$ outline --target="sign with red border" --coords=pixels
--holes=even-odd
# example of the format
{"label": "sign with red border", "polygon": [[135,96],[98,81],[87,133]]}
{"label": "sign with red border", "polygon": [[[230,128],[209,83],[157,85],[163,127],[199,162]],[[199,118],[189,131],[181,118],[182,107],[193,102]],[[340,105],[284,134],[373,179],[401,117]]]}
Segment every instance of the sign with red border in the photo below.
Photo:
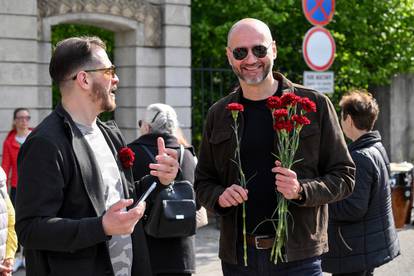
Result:
{"label": "sign with red border", "polygon": [[302,48],[303,52],[304,59],[306,63],[312,70],[317,71],[324,71],[329,69],[333,62],[336,48],[334,40],[332,36],[328,30],[322,27],[316,26],[309,30],[305,35]]}
{"label": "sign with red border", "polygon": [[325,26],[331,21],[334,14],[335,8],[335,0],[302,0],[302,6],[304,14],[306,18],[312,25],[321,26]]}

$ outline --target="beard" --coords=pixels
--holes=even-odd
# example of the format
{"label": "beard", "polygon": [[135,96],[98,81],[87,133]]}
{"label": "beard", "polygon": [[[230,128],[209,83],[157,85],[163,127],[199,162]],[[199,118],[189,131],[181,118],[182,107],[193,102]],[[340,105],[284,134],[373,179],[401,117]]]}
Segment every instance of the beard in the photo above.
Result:
{"label": "beard", "polygon": [[93,95],[92,93],[93,101],[94,102],[100,102],[101,104],[100,109],[105,112],[108,111],[113,111],[116,107],[115,99],[113,97],[111,93],[112,92],[113,92],[111,88],[107,88],[103,85],[95,82],[92,87]]}
{"label": "beard", "polygon": [[248,84],[251,85],[259,84],[260,83],[267,77],[271,70],[272,64],[268,63],[266,64],[264,64],[264,65],[262,73],[257,75],[258,76],[248,76],[247,74],[243,74],[241,70],[240,71],[240,67],[238,68],[235,67],[231,64],[233,71],[240,80],[242,80]]}

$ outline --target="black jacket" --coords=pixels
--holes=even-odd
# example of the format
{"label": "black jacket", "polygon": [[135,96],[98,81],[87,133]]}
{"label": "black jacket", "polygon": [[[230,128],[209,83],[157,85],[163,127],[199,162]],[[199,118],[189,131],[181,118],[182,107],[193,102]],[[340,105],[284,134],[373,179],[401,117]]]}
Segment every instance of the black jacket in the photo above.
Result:
{"label": "black jacket", "polygon": [[394,259],[399,253],[399,246],[398,237],[395,229],[391,206],[391,192],[389,182],[389,161],[385,150],[382,144],[380,134],[376,131],[365,134],[348,146],[356,166],[356,182],[353,194],[341,201],[329,205],[329,225],[328,229],[329,245],[329,252],[323,256],[322,266],[324,271],[334,273],[347,273],[365,270],[377,267]]}
{"label": "black jacket", "polygon": [[[295,160],[301,160],[292,167],[304,189],[305,197],[303,204],[289,204],[289,210],[293,218],[290,222],[286,251],[288,261],[300,260],[320,255],[328,251],[327,231],[328,219],[328,208],[327,203],[339,200],[350,194],[354,185],[354,165],[348,151],[333,105],[326,96],[299,85],[293,84],[277,72],[274,76],[282,86],[283,92],[293,92],[300,97],[307,97],[316,103],[317,112],[306,114],[312,123],[304,127],[300,134],[300,144],[295,156]],[[235,144],[235,137],[232,129],[233,121],[231,114],[226,108],[227,104],[241,101],[241,91],[238,90],[215,103],[209,110],[203,135],[195,177],[195,187],[197,198],[207,209],[217,212],[221,215],[221,232],[219,258],[228,263],[236,263],[236,241],[238,236],[237,221],[237,207],[217,208],[218,197],[223,193],[225,189],[234,183],[238,183],[238,169],[231,160],[234,156]],[[239,137],[243,137],[244,115],[239,116]],[[273,152],[277,154],[277,138],[276,138]]]}
{"label": "black jacket", "polygon": [[[147,235],[147,239],[153,273],[195,273],[195,261],[194,236],[182,238],[166,238],[158,239]],[[137,158],[133,166],[133,174],[135,179],[139,179],[144,175],[149,174],[149,163],[154,163],[142,147],[143,144],[151,151],[153,155],[157,155],[157,137],[164,137],[166,147],[175,149],[179,151],[180,147],[175,137],[168,134],[154,134],[150,133],[142,136],[128,145],[135,153]],[[193,183],[195,166],[193,148],[186,148],[181,168],[182,178]],[[164,186],[159,186],[150,196],[147,201],[146,217],[157,194]],[[144,184],[137,187],[137,194],[139,195],[145,192],[149,184]]]}
{"label": "black jacket", "polygon": [[[55,111],[45,118],[29,136],[19,152],[18,161],[18,168],[19,176],[16,201],[16,229],[20,243],[24,246],[26,257],[26,272],[27,276],[52,275],[66,276],[81,275],[96,276],[113,275],[107,242],[111,238],[105,235],[102,224],[102,217],[105,211],[105,205],[103,191],[103,181],[92,150],[66,111],[59,104]],[[118,150],[125,145],[122,135],[114,122],[103,123],[97,122],[118,164],[124,189],[125,198],[136,198],[131,169],[123,168],[118,157]],[[139,221],[132,236],[133,248],[133,256],[132,275],[151,275],[147,249],[142,225]]]}

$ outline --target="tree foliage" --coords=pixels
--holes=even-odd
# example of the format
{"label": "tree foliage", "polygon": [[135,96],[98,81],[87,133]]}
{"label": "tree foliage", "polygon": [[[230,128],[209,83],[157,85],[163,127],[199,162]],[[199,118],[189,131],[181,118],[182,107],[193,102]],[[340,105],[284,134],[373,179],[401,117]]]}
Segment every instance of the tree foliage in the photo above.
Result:
{"label": "tree foliage", "polygon": [[[332,34],[336,43],[336,54],[334,63],[330,69],[335,72],[335,91],[332,97],[335,103],[342,93],[354,87],[366,88],[370,85],[381,85],[388,84],[392,76],[397,73],[414,72],[414,0],[389,0],[385,1],[371,0],[348,0],[346,1],[336,1],[335,13],[332,20],[326,27]],[[302,11],[301,1],[295,0],[246,0],[242,1],[226,0],[192,0],[192,44],[193,66],[200,67],[202,60],[208,58],[213,58],[217,67],[228,67],[225,51],[228,30],[237,21],[242,18],[251,17],[259,19],[268,24],[277,43],[278,55],[274,69],[282,72],[295,82],[302,83],[303,71],[308,70],[302,56],[302,50],[303,36],[312,26],[306,19]]]}

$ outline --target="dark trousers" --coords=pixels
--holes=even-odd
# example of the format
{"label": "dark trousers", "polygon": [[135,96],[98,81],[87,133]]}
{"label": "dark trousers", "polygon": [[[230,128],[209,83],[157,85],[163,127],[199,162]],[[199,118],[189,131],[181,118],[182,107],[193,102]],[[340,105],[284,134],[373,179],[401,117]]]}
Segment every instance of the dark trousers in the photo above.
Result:
{"label": "dark trousers", "polygon": [[336,274],[332,274],[332,276],[373,276],[374,274],[374,269],[368,269],[370,270],[356,272],[348,273],[342,273]]}
{"label": "dark trousers", "polygon": [[271,249],[263,250],[255,249],[254,247],[248,246],[247,254],[248,256],[248,266],[244,267],[243,256],[243,247],[238,245],[237,252],[238,264],[230,264],[222,261],[223,276],[271,276],[275,275],[280,276],[322,276],[321,261],[320,257],[314,257],[302,260],[275,264],[270,259],[270,255]]}

